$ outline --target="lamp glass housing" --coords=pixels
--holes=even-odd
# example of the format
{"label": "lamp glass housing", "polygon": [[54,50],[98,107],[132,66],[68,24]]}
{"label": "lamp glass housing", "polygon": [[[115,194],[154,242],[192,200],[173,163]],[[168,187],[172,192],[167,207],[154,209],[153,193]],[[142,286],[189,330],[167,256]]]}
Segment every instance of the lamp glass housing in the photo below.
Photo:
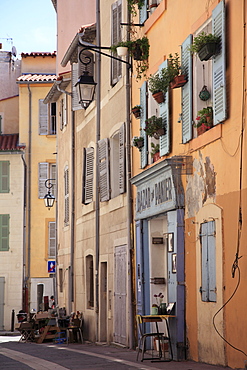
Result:
{"label": "lamp glass housing", "polygon": [[44,200],[45,206],[50,209],[51,208],[53,207],[55,199],[55,196],[48,191],[49,192],[45,195]]}
{"label": "lamp glass housing", "polygon": [[79,98],[79,102],[85,110],[89,105],[92,101],[93,101],[94,97],[95,90],[97,83],[94,81],[93,76],[89,76],[88,71],[84,71],[82,75],[79,77],[78,82],[74,85],[77,89],[78,94]]}

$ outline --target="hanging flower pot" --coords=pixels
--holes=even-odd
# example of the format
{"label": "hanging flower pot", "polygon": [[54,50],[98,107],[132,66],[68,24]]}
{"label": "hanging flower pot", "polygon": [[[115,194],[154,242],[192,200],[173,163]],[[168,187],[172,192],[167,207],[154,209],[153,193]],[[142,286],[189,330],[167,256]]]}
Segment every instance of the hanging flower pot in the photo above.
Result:
{"label": "hanging flower pot", "polygon": [[217,42],[208,42],[210,43],[206,43],[198,52],[198,56],[201,61],[206,61],[208,60],[218,52],[219,43]]}
{"label": "hanging flower pot", "polygon": [[207,89],[207,86],[204,85],[202,89],[199,94],[199,98],[203,101],[207,101],[210,97],[210,93]]}
{"label": "hanging flower pot", "polygon": [[163,103],[165,99],[164,100],[164,96],[163,92],[160,91],[160,92],[153,93],[152,95],[154,99],[155,99],[158,104],[159,104]]}
{"label": "hanging flower pot", "polygon": [[128,52],[128,47],[120,46],[119,47],[118,46],[116,50],[117,50],[118,57],[119,56],[126,56]]}
{"label": "hanging flower pot", "polygon": [[142,60],[142,50],[139,44],[136,43],[133,48],[133,56],[134,60]]}
{"label": "hanging flower pot", "polygon": [[144,145],[144,139],[141,135],[140,137],[134,137],[132,140],[132,145],[139,149],[140,152],[141,150],[141,149]]}
{"label": "hanging flower pot", "polygon": [[160,152],[158,152],[154,154],[153,157],[153,163],[157,161],[161,158],[160,156]]}
{"label": "hanging flower pot", "polygon": [[138,105],[132,108],[132,112],[135,117],[135,118],[139,119],[141,115],[141,107],[142,106]]}
{"label": "hanging flower pot", "polygon": [[165,128],[161,128],[157,130],[153,135],[155,139],[159,139],[161,136],[165,135],[166,131],[165,133]]}
{"label": "hanging flower pot", "polygon": [[170,86],[171,90],[172,89],[178,88],[183,86],[187,83],[186,76],[184,75],[179,75],[174,77],[173,81],[171,81]]}

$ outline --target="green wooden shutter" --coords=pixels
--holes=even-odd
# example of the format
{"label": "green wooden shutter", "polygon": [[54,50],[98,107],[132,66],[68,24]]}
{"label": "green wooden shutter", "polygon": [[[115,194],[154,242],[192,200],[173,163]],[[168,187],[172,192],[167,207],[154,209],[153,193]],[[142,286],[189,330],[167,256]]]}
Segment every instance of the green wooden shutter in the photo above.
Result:
{"label": "green wooden shutter", "polygon": [[56,256],[56,223],[54,222],[49,222],[49,258],[55,258]]}
{"label": "green wooden shutter", "polygon": [[8,161],[0,161],[0,193],[9,193],[10,189],[9,188],[9,174],[10,162]]}
{"label": "green wooden shutter", "polygon": [[[162,118],[166,129],[166,133],[160,137],[159,142],[160,140],[160,156],[167,155],[170,151],[170,134],[169,115],[169,88],[168,88],[166,93],[165,94],[165,98],[164,102],[160,105],[160,115]],[[160,65],[159,69],[160,73],[163,68],[167,68],[168,64],[168,60],[166,60]]]}
{"label": "green wooden shutter", "polygon": [[120,127],[119,134],[119,193],[121,194],[125,192],[126,190],[126,174],[125,147],[125,124],[124,124]]}
{"label": "green wooden shutter", "polygon": [[193,94],[192,87],[192,56],[188,48],[192,42],[192,35],[189,35],[183,43],[182,45],[181,56],[182,72],[187,75],[187,82],[182,88],[182,142],[185,143],[192,139],[192,95]]}
{"label": "green wooden shutter", "polygon": [[227,116],[226,109],[226,68],[225,45],[226,45],[225,38],[225,6],[224,1],[221,1],[212,12],[212,31],[214,35],[220,36],[221,40],[221,49],[220,54],[216,55],[213,60],[213,103],[214,111],[213,109],[214,117],[214,126],[225,120]]}
{"label": "green wooden shutter", "polygon": [[8,251],[9,249],[9,221],[10,217],[9,214],[1,214],[0,217],[0,251]]}
{"label": "green wooden shutter", "polygon": [[47,135],[48,133],[48,112],[49,104],[44,104],[44,99],[39,99],[39,135]]}
{"label": "green wooden shutter", "polygon": [[147,109],[146,103],[147,89],[147,85],[146,80],[142,85],[140,89],[140,103],[142,110],[142,112],[140,120],[141,136],[145,137],[144,138],[144,144],[142,148],[140,153],[141,161],[141,168],[145,168],[148,162],[148,139],[146,134],[144,130],[145,126],[146,115]]}
{"label": "green wooden shutter", "polygon": [[94,168],[94,149],[95,148],[91,147],[89,148],[85,148],[84,151],[84,175],[83,186],[84,186],[83,193],[83,202],[84,204],[88,204],[92,202],[93,200],[93,188]]}
{"label": "green wooden shutter", "polygon": [[49,164],[45,162],[43,163],[39,163],[38,166],[39,173],[39,177],[38,182],[39,180],[39,185],[38,192],[39,190],[38,197],[42,199],[46,194],[48,189],[45,186],[45,182],[49,177]]}
{"label": "green wooden shutter", "polygon": [[140,8],[139,12],[139,16],[140,24],[142,24],[146,21],[147,17],[147,0],[145,0],[144,3],[144,5]]}
{"label": "green wooden shutter", "polygon": [[100,194],[100,199],[103,203],[103,201],[108,201],[110,198],[110,183],[109,162],[109,142],[108,138],[104,139],[103,139],[98,142],[99,148],[99,174]]}

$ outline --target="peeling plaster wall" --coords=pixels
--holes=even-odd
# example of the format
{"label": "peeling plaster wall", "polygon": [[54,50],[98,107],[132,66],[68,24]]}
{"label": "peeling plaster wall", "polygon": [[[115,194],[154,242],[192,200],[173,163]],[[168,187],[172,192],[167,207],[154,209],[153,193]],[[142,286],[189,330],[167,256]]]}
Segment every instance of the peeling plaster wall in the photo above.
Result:
{"label": "peeling plaster wall", "polygon": [[214,171],[214,167],[211,162],[210,157],[203,158],[202,154],[203,153],[199,152],[199,159],[195,158],[193,164],[194,172],[192,176],[188,176],[186,190],[186,203],[187,207],[186,212],[186,217],[190,218],[195,216],[199,210],[207,200],[209,198],[215,198],[216,192],[216,174]]}

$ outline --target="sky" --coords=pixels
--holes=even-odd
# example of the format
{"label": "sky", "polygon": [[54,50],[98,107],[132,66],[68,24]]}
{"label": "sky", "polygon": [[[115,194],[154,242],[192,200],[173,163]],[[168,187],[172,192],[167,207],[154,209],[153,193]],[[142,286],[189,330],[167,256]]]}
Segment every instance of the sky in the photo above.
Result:
{"label": "sky", "polygon": [[52,52],[56,50],[56,13],[51,0],[0,0],[0,12],[1,16],[0,25],[0,43],[2,43],[2,51],[11,51],[13,46],[16,47],[18,59],[23,51],[24,53],[37,52]]}

